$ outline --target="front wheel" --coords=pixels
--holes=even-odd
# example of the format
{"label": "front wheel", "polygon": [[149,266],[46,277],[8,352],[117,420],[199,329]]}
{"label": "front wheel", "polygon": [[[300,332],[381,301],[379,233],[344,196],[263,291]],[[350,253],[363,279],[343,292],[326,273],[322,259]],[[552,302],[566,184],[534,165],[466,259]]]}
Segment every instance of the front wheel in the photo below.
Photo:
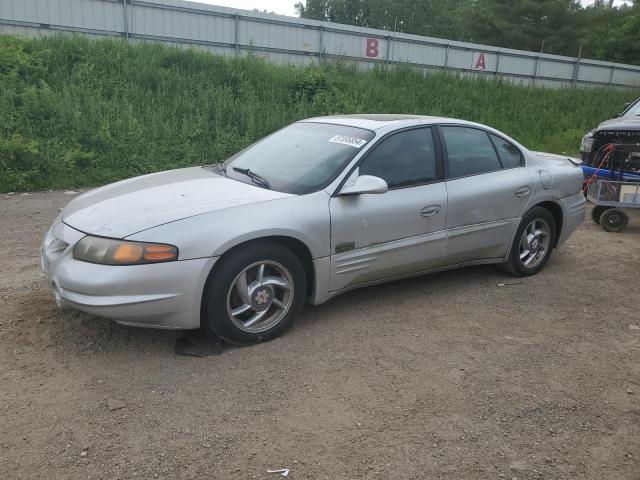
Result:
{"label": "front wheel", "polygon": [[523,218],[517,230],[508,261],[503,266],[509,273],[520,277],[532,275],[540,271],[546,265],[555,244],[556,232],[555,220],[549,211],[541,207],[533,207]]}
{"label": "front wheel", "polygon": [[304,269],[300,261],[290,250],[275,242],[267,242],[251,245],[233,252],[227,257],[221,259],[206,287],[203,321],[218,335],[228,342],[237,345],[247,345],[270,340],[277,337],[293,323],[300,312],[306,295],[306,277]]}

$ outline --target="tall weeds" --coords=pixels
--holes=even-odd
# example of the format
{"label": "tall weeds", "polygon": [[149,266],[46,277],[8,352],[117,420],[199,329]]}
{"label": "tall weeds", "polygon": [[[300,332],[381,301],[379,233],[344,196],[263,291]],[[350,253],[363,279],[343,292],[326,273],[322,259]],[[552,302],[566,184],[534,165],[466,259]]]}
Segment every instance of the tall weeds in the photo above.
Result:
{"label": "tall weeds", "polygon": [[640,92],[630,90],[523,87],[492,79],[472,79],[441,73],[424,75],[408,68],[376,69],[366,72],[344,65],[300,67],[273,65],[256,57],[231,58],[152,44],[64,36],[24,40],[8,36],[0,37],[0,192],[97,185],[157,170],[222,161],[236,151],[284,125],[302,118],[338,113],[373,112],[411,113],[447,116],[479,121],[504,131],[532,149],[576,154],[583,133],[621,110],[623,104],[636,98]]}

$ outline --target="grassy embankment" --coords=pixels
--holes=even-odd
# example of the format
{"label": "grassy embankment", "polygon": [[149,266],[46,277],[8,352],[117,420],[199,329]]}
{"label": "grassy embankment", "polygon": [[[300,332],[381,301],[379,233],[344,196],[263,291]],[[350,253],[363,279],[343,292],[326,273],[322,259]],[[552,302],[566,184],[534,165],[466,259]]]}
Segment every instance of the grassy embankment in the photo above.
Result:
{"label": "grassy embankment", "polygon": [[327,114],[357,112],[386,112],[442,115],[483,122],[506,132],[530,148],[546,151],[576,153],[582,133],[618,112],[624,103],[640,95],[639,91],[610,89],[549,89],[517,86],[495,80],[463,78],[445,74],[423,75],[406,68],[361,72],[347,65],[304,68],[275,66],[256,58],[235,59],[151,44],[131,44],[110,40],[95,41],[77,37],[20,39],[0,36],[0,192],[97,185],[157,170],[220,161],[266,134],[297,119]]}

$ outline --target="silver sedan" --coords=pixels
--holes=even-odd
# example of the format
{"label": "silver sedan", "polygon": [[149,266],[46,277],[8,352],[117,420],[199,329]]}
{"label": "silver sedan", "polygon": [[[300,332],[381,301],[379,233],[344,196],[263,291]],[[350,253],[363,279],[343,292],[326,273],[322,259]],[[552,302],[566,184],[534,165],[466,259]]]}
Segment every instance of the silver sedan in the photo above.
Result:
{"label": "silver sedan", "polygon": [[568,238],[585,217],[581,170],[576,159],[532,152],[504,134],[481,124],[444,118],[395,115],[352,115],[315,118],[298,122],[276,132],[220,164],[155,173],[115,183],[85,193],[69,203],[47,233],[42,246],[42,265],[58,304],[129,325],[179,329],[210,328],[227,341],[242,345],[268,340],[280,335],[295,320],[306,300],[316,306],[345,291],[377,283],[470,265],[497,264],[516,276],[533,275],[545,266],[552,252]]}

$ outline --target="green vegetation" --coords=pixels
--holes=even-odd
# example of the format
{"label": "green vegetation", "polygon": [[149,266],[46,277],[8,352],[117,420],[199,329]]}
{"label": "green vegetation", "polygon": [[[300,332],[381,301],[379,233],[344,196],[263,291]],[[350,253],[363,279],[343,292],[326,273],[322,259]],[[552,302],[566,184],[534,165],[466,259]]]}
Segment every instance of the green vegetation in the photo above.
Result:
{"label": "green vegetation", "polygon": [[531,148],[555,152],[576,152],[583,133],[620,110],[623,104],[636,98],[640,92],[629,90],[548,89],[517,86],[501,81],[466,78],[444,74],[424,75],[406,68],[361,72],[349,66],[280,67],[255,58],[234,59],[153,44],[131,44],[110,40],[94,41],[78,37],[57,37],[28,40],[0,36],[0,192],[97,185],[140,174],[177,167],[218,162],[265,135],[293,121],[306,117],[349,112],[390,112],[441,115],[480,121],[504,131]]}

